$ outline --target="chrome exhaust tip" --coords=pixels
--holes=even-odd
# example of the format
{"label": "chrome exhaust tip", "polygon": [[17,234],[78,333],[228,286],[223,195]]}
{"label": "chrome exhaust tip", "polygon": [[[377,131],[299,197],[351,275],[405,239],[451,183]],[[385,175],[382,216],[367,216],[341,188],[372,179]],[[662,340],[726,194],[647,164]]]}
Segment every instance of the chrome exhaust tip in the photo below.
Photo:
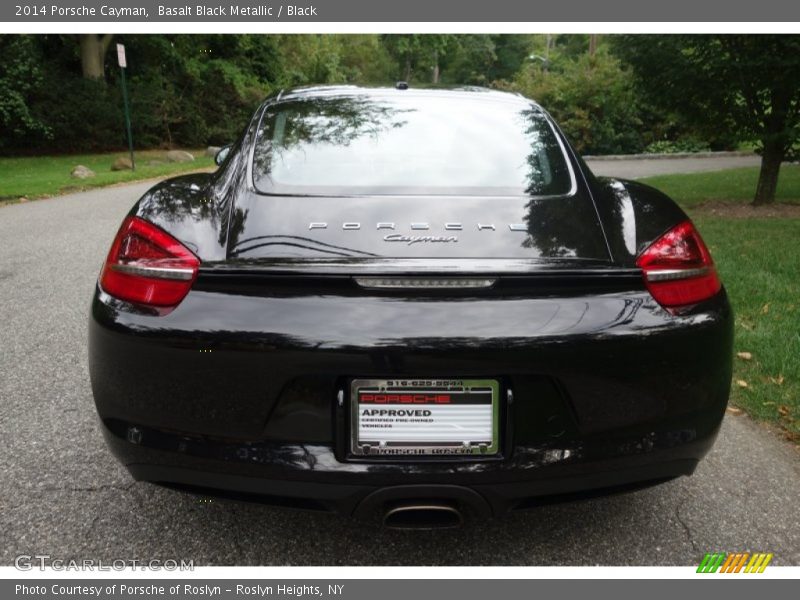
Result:
{"label": "chrome exhaust tip", "polygon": [[427,530],[457,528],[463,524],[464,520],[461,512],[451,505],[435,503],[415,503],[398,505],[386,511],[383,520],[383,525],[389,529],[414,530]]}

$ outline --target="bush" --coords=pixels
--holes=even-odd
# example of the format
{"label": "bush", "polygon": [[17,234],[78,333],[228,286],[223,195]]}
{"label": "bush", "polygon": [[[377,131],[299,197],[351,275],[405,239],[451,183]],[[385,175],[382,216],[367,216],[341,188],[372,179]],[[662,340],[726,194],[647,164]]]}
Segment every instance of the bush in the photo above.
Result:
{"label": "bush", "polygon": [[51,134],[48,140],[30,139],[26,145],[26,150],[48,153],[98,151],[126,147],[126,134],[121,93],[119,89],[103,82],[79,78],[68,78],[53,73],[47,77],[49,84],[41,89],[38,96],[31,106],[32,111],[45,121]]}
{"label": "bush", "polygon": [[30,107],[30,99],[42,85],[43,77],[41,66],[41,53],[33,36],[0,36],[0,53],[4,58],[0,63],[0,152],[26,145],[32,141],[45,141],[52,137],[52,132],[47,123]]}
{"label": "bush", "polygon": [[[637,153],[645,150],[682,151],[700,134],[680,117],[646,99],[630,73],[610,51],[616,45],[603,41],[593,56],[588,54],[588,36],[559,36],[545,48],[545,36],[422,34],[386,35],[117,35],[112,40],[126,45],[134,143],[138,148],[219,145],[235,140],[258,104],[270,93],[297,85],[335,83],[388,83],[410,70],[413,81],[430,82],[434,62],[440,69],[441,80],[445,83],[491,85],[520,92],[538,101],[553,114],[579,152],[597,154]],[[47,153],[118,150],[127,146],[119,74],[113,51],[106,54],[105,81],[85,80],[81,75],[79,36],[75,35],[0,36],[0,154]],[[706,135],[712,149],[734,146],[736,140]],[[539,61],[548,56],[546,67]]]}
{"label": "bush", "polygon": [[[234,141],[262,100],[277,89],[304,84],[385,81],[394,67],[378,36],[306,35],[117,35],[113,41],[125,43],[129,65],[127,71],[134,143],[138,148],[219,145]],[[0,52],[6,58],[0,65],[0,154],[51,153],[118,150],[127,145],[119,73],[113,51],[106,55],[105,81],[88,80],[81,77],[78,35],[47,35],[43,36],[0,36]]]}
{"label": "bush", "polygon": [[599,52],[593,56],[585,54],[575,59],[567,59],[551,64],[549,72],[539,64],[527,64],[510,84],[500,84],[500,86],[513,89],[536,101],[552,114],[572,143],[581,154],[612,154],[640,152],[646,146],[642,132],[643,126],[638,108],[639,103],[630,74],[622,69],[618,60],[604,52]]}
{"label": "bush", "polygon": [[711,150],[711,145],[707,142],[695,139],[680,139],[675,141],[665,140],[661,140],[650,143],[645,150],[646,153],[659,154],[692,153],[697,152],[706,152]]}

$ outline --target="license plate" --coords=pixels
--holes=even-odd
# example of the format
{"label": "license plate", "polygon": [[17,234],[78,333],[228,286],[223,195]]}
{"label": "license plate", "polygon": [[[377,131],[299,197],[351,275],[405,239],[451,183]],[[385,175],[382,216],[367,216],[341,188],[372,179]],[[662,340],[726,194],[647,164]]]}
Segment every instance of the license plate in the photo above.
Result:
{"label": "license plate", "polygon": [[498,416],[499,412],[499,385],[497,380],[485,379],[356,379],[351,382],[351,454],[362,456],[399,456],[493,455],[499,452]]}

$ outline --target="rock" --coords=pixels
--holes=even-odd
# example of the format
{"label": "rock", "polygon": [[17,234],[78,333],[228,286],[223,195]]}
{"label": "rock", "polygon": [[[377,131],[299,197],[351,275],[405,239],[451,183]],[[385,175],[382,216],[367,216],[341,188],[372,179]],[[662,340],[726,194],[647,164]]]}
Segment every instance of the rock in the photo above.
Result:
{"label": "rock", "polygon": [[88,178],[95,177],[96,173],[94,171],[83,165],[77,165],[72,169],[71,173],[71,177],[80,179],[84,179]]}
{"label": "rock", "polygon": [[124,157],[119,157],[112,163],[111,170],[113,171],[132,170],[132,164],[130,158]]}
{"label": "rock", "polygon": [[220,146],[208,146],[205,152],[205,155],[209,157],[210,157],[214,158],[221,148]]}
{"label": "rock", "polygon": [[194,161],[194,156],[187,152],[180,150],[173,150],[166,153],[166,157],[169,162],[189,162]]}
{"label": "rock", "polygon": [[162,160],[159,160],[155,159],[153,160],[149,160],[147,163],[148,166],[158,166],[166,164],[166,162]]}

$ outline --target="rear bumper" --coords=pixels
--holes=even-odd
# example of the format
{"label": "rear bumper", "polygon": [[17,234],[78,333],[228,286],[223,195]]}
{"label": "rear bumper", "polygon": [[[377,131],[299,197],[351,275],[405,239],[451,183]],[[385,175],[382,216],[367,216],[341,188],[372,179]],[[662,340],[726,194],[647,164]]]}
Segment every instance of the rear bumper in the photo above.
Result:
{"label": "rear bumper", "polygon": [[[713,443],[729,396],[733,318],[724,293],[683,317],[668,316],[644,291],[603,293],[592,297],[480,299],[309,296],[273,297],[192,292],[172,314],[158,318],[129,311],[96,295],[90,325],[90,367],[94,395],[109,446],[137,479],[261,497],[274,502],[354,514],[374,494],[403,495],[413,485],[422,495],[473,492],[485,501],[487,513],[496,514],[556,497],[650,483],[689,474]],[[347,455],[347,427],[336,393],[353,377],[494,377],[513,393],[513,403],[503,408],[502,455],[492,459],[398,462],[354,458]]]}
{"label": "rear bumper", "polygon": [[387,503],[403,499],[431,499],[453,501],[463,513],[484,517],[495,516],[548,503],[647,487],[683,475],[691,475],[700,459],[713,444],[717,429],[700,438],[681,440],[687,431],[651,435],[646,439],[619,441],[615,449],[595,447],[587,457],[582,449],[549,448],[516,448],[511,460],[484,463],[477,469],[475,463],[411,465],[388,464],[366,465],[339,462],[331,447],[280,444],[268,446],[228,447],[223,444],[188,445],[183,438],[136,427],[141,436],[133,444],[106,428],[107,443],[135,479],[161,484],[209,496],[218,496],[281,506],[330,512],[369,519],[379,518]]}

